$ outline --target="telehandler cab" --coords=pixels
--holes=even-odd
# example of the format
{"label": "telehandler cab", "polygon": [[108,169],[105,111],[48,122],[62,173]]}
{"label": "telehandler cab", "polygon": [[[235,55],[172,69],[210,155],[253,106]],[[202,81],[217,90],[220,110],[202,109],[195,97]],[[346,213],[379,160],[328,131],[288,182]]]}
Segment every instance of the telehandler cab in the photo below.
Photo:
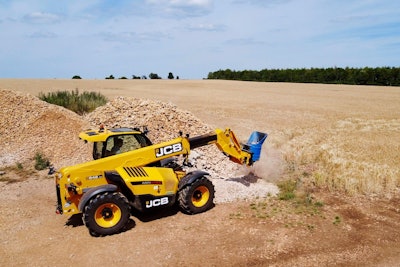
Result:
{"label": "telehandler cab", "polygon": [[[56,213],[73,215],[83,213],[83,221],[92,236],[111,235],[120,232],[128,223],[132,208],[142,212],[171,206],[178,202],[180,208],[187,214],[194,214],[206,211],[212,207],[215,190],[207,172],[198,170],[186,173],[182,165],[186,164],[191,149],[211,144],[215,144],[229,159],[238,164],[250,166],[259,159],[261,147],[268,134],[253,132],[246,144],[240,144],[235,135],[230,129],[223,130],[217,129],[211,133],[194,137],[180,136],[170,141],[154,144],[146,137],[147,127],[142,130],[135,128],[120,128],[106,129],[101,126],[99,130],[90,130],[79,133],[79,137],[85,141],[93,143],[93,156],[94,160],[73,166],[65,167],[55,173],[57,200]],[[180,165],[175,159],[181,155],[185,158]]]}

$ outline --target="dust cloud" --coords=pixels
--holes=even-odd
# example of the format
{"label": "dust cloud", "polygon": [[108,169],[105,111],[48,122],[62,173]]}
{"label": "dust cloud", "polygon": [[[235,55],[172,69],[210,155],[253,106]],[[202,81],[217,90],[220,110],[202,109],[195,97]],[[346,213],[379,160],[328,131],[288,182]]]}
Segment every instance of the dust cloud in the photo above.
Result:
{"label": "dust cloud", "polygon": [[281,152],[268,143],[265,143],[262,148],[261,154],[260,156],[260,160],[254,163],[254,165],[250,168],[248,168],[248,172],[252,173],[256,176],[268,182],[275,183],[281,179],[285,168],[285,162]]}
{"label": "dust cloud", "polygon": [[265,143],[262,148],[259,161],[255,162],[251,167],[244,166],[240,166],[237,171],[237,176],[247,179],[251,178],[256,180],[261,179],[269,183],[275,183],[282,179],[284,173],[285,167],[285,162],[282,153],[271,145],[272,144]]}

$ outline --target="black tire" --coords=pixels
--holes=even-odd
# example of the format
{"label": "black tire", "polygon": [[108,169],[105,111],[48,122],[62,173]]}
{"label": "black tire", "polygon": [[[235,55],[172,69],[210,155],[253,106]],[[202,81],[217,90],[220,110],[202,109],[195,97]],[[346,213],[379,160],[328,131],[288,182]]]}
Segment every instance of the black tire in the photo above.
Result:
{"label": "black tire", "polygon": [[202,176],[191,184],[185,186],[179,191],[178,200],[180,208],[187,214],[195,214],[203,212],[208,210],[214,206],[213,199],[214,199],[215,191],[214,186],[210,180],[203,176]]}
{"label": "black tire", "polygon": [[86,206],[85,206],[83,214],[83,220],[91,235],[96,236],[102,236],[115,234],[120,232],[126,225],[129,219],[130,215],[130,207],[128,202],[126,198],[122,193],[116,192],[104,192],[106,193],[99,194],[92,198]]}

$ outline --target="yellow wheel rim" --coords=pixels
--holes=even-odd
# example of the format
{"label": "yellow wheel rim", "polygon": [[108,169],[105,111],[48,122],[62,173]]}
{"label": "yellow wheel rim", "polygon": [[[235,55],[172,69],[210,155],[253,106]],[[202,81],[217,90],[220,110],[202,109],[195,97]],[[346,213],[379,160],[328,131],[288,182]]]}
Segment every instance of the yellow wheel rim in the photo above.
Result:
{"label": "yellow wheel rim", "polygon": [[120,221],[122,213],[120,208],[116,205],[112,203],[106,203],[98,207],[95,213],[95,220],[98,225],[104,228],[109,228],[114,226]]}
{"label": "yellow wheel rim", "polygon": [[208,202],[210,195],[209,189],[205,186],[200,186],[196,188],[192,196],[192,202],[195,207],[201,207],[205,205]]}

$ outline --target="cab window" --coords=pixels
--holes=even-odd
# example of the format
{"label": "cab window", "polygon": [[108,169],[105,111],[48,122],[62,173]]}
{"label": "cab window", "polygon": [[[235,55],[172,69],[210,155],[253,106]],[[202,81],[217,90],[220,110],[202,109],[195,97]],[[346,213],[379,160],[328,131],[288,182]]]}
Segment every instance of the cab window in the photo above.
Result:
{"label": "cab window", "polygon": [[94,144],[94,148],[93,153],[94,159],[96,159],[110,156],[135,150],[144,147],[151,145],[151,143],[148,138],[142,135],[138,134],[127,134],[114,136],[109,137],[105,142],[98,142]]}

